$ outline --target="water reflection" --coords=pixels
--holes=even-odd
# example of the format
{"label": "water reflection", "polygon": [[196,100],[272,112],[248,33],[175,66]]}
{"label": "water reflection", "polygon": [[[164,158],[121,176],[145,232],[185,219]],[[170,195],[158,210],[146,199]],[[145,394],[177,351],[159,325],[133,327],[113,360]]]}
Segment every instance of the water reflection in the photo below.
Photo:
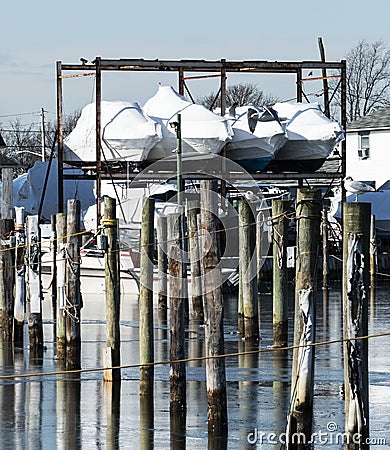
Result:
{"label": "water reflection", "polygon": [[[103,383],[101,372],[90,372],[78,376],[69,374],[31,378],[0,379],[0,448],[15,450],[57,448],[62,449],[119,448],[163,449],[201,449],[254,448],[247,440],[248,434],[256,429],[260,432],[279,434],[285,431],[289,403],[291,352],[280,349],[268,351],[272,343],[272,313],[271,296],[262,296],[260,349],[268,352],[258,354],[257,346],[241,340],[237,333],[237,298],[225,299],[225,347],[227,353],[242,352],[240,356],[226,358],[229,427],[228,438],[207,433],[207,397],[204,361],[197,360],[187,363],[187,414],[172,414],[169,408],[170,399],[169,366],[156,366],[153,396],[139,396],[139,368],[122,369],[122,383]],[[344,427],[344,402],[339,396],[339,387],[343,382],[342,343],[316,347],[314,414],[314,431],[326,431],[327,423],[334,421],[341,431]],[[390,415],[389,392],[390,355],[387,349],[390,344],[390,337],[384,336],[369,340],[370,374],[370,424],[372,436],[385,437],[389,443],[388,419]],[[1,374],[55,371],[63,362],[54,360],[55,342],[46,341],[47,350],[38,359],[27,350],[16,352],[0,340],[0,360]],[[340,288],[330,290],[326,303],[319,294],[318,309],[317,340],[333,340],[342,338],[342,305]],[[82,367],[99,367],[105,340],[105,316],[101,319],[85,320],[82,325]],[[138,305],[135,297],[125,303],[121,314],[122,356],[124,366],[138,361]],[[390,313],[388,285],[376,287],[370,298],[370,333],[388,332],[388,325],[385,319]],[[204,355],[204,328],[191,317],[186,335],[186,350],[189,357],[200,357]],[[156,307],[155,351],[156,361],[168,359],[168,331],[166,322]],[[44,322],[48,339],[52,337],[52,322]],[[257,445],[262,448],[278,447],[273,445]],[[314,446],[315,450],[320,450],[323,446]],[[292,331],[290,326],[290,343]]]}
{"label": "water reflection", "polygon": [[211,434],[209,434],[208,439],[208,450],[225,450],[227,449],[228,441],[227,436],[215,436]]}
{"label": "water reflection", "polygon": [[186,448],[186,411],[180,411],[176,409],[170,411],[170,450],[181,450]]}
{"label": "water reflection", "polygon": [[250,369],[257,369],[259,365],[259,360],[258,345],[250,341],[238,340],[238,351],[240,354],[238,358],[239,373],[238,380],[238,392],[239,414],[239,422],[246,425],[242,429],[240,435],[240,442],[243,448],[254,448],[247,442],[247,436],[249,431],[257,427],[258,421],[258,399],[259,391],[258,387],[259,381],[257,377],[257,370]]}
{"label": "water reflection", "polygon": [[153,395],[143,394],[145,395],[140,395],[140,440],[139,438],[140,446],[140,450],[152,450],[154,447],[154,399]]}
{"label": "water reflection", "polygon": [[103,385],[104,397],[104,401],[106,413],[107,430],[106,441],[106,446],[107,450],[117,450],[120,448],[119,443],[120,417],[120,404],[121,382],[104,382]]}
{"label": "water reflection", "polygon": [[65,437],[64,441],[66,450],[77,450],[82,448],[82,435],[81,412],[80,408],[81,392],[80,374],[69,374],[65,383],[65,421]]}
{"label": "water reflection", "polygon": [[286,418],[288,413],[289,403],[289,394],[290,390],[288,380],[289,373],[288,368],[288,352],[285,350],[279,350],[275,349],[273,355],[273,420],[274,426],[273,430],[276,436],[279,436],[286,431]]}

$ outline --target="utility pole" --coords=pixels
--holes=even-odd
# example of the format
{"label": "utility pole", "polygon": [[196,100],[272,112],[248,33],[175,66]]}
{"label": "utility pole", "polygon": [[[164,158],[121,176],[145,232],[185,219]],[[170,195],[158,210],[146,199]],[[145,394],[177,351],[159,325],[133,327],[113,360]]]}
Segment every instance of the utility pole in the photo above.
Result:
{"label": "utility pole", "polygon": [[45,162],[45,112],[43,106],[41,109],[41,152],[42,162]]}

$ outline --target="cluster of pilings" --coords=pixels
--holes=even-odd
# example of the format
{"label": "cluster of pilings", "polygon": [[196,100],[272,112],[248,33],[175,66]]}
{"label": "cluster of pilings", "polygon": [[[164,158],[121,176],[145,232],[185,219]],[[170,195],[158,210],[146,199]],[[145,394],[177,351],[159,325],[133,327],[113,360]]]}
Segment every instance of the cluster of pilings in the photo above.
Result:
{"label": "cluster of pilings", "polygon": [[[221,232],[218,211],[217,181],[203,180],[200,186],[200,204],[188,203],[186,221],[183,208],[179,206],[176,212],[157,220],[158,281],[157,306],[169,316],[170,344],[170,419],[183,428],[186,422],[186,389],[185,332],[189,314],[187,265],[190,261],[192,294],[192,313],[205,325],[206,373],[209,435],[227,436],[228,428],[223,317],[224,308],[222,287]],[[272,201],[273,253],[273,333],[275,352],[294,344],[291,390],[291,401],[286,428],[288,448],[305,448],[293,440],[295,435],[305,436],[305,443],[310,440],[312,427],[315,353],[316,302],[322,204],[320,190],[298,189],[295,217],[285,213],[290,207],[289,202],[278,200]],[[367,448],[364,443],[369,431],[367,340],[361,338],[367,335],[368,298],[370,258],[370,203],[345,203],[343,207],[343,273],[344,355],[346,422],[345,432],[349,448]],[[31,352],[43,352],[43,343],[41,302],[39,230],[37,216],[27,217],[25,233],[23,210],[17,210],[16,221],[4,218],[0,222],[0,231],[3,238],[0,256],[3,339],[17,347],[23,347],[23,324],[27,311]],[[81,340],[80,333],[82,301],[80,287],[80,203],[75,200],[68,200],[67,214],[60,213],[52,217],[53,265],[52,299],[59,368],[65,363],[66,369],[81,369]],[[239,272],[240,276],[237,326],[240,336],[256,348],[260,338],[258,285],[261,281],[258,276],[261,263],[257,258],[260,242],[256,208],[243,198],[238,207]],[[145,198],[142,215],[139,314],[140,390],[142,403],[153,403],[154,381],[154,326],[153,322],[154,290],[155,207],[153,199]],[[101,245],[105,255],[107,344],[104,357],[104,381],[120,383],[120,289],[118,232],[115,200],[105,197]],[[288,224],[292,219],[296,222],[295,300],[294,343],[288,343],[288,308],[286,255]],[[361,436],[360,443],[356,444],[356,434]]]}
{"label": "cluster of pilings", "polygon": [[[310,442],[312,427],[314,383],[316,309],[316,297],[320,287],[318,264],[322,253],[324,278],[322,285],[324,298],[328,292],[327,269],[327,221],[323,209],[320,189],[298,189],[295,217],[291,217],[291,202],[279,200],[272,201],[273,253],[273,335],[275,349],[282,349],[290,345],[294,346],[291,388],[291,401],[286,428],[288,448],[305,448],[302,442]],[[225,369],[224,359],[217,356],[224,353],[223,326],[223,300],[220,265],[219,231],[217,227],[217,207],[212,193],[217,187],[210,182],[202,182],[200,206],[192,203],[187,208],[190,265],[191,273],[193,314],[204,319],[206,346],[206,371],[208,402],[208,433],[227,433],[228,426]],[[343,298],[346,407],[346,440],[349,448],[366,448],[364,442],[368,435],[368,394],[367,341],[359,339],[367,334],[367,300],[369,285],[370,204],[344,204]],[[186,407],[184,334],[186,322],[187,300],[183,219],[181,213],[168,216],[168,227],[162,226],[158,234],[159,274],[159,308],[169,308],[171,374],[171,411],[176,418],[185,416]],[[254,207],[244,197],[238,204],[239,280],[237,327],[241,337],[257,346],[260,337],[258,288],[261,260],[256,260],[261,239],[256,232],[258,225]],[[153,393],[153,363],[152,340],[153,327],[151,314],[152,292],[150,279],[145,273],[141,282],[140,321],[140,343],[143,339],[150,344],[141,353],[141,367],[142,392]],[[291,219],[296,222],[295,299],[294,340],[288,343],[288,297],[287,258],[288,226]],[[143,205],[149,212],[145,218],[142,245],[145,262],[141,269],[145,271],[153,256],[145,253],[153,247],[152,225],[154,207],[150,199]],[[360,443],[356,447],[356,435],[361,435]],[[164,261],[163,254],[168,255],[168,259]]]}

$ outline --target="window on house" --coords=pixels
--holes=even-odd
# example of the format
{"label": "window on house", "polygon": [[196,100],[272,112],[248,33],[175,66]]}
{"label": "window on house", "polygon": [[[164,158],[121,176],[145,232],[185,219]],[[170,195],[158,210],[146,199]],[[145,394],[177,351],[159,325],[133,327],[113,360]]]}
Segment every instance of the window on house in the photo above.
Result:
{"label": "window on house", "polygon": [[358,155],[359,159],[366,160],[364,159],[369,159],[370,155],[370,151],[369,132],[362,132],[360,133],[359,134],[359,144]]}

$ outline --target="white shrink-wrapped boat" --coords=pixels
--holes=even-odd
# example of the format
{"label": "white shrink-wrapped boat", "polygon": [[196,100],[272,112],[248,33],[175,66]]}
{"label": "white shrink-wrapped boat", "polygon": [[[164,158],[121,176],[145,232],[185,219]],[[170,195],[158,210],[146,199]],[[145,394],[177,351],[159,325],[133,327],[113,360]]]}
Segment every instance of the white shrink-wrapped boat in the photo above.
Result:
{"label": "white shrink-wrapped boat", "polygon": [[[139,162],[146,159],[151,148],[162,139],[161,125],[145,115],[138,103],[118,101],[101,101],[101,125],[102,161],[124,161]],[[75,128],[64,141],[64,161],[71,163],[96,161],[96,103],[91,103],[84,107]]]}
{"label": "white shrink-wrapped boat", "polygon": [[226,145],[226,157],[236,162],[250,172],[254,172],[262,170],[270,163],[276,153],[287,140],[284,130],[272,111],[265,107],[261,107],[256,105],[248,105],[230,109],[230,116],[232,127],[234,134],[231,141]]}
{"label": "white shrink-wrapped boat", "polygon": [[318,170],[335,147],[337,143],[344,139],[344,132],[341,126],[337,121],[330,119],[323,113],[319,104],[315,103],[304,104],[300,103],[277,103],[271,107],[277,114],[280,121],[284,127],[287,139],[285,143],[276,154],[274,159],[268,166],[269,169],[275,171],[286,171],[307,172]]}
{"label": "white shrink-wrapped boat", "polygon": [[212,112],[200,105],[191,103],[178,93],[170,86],[159,86],[157,93],[147,101],[143,107],[144,112],[162,125],[163,139],[156,144],[149,154],[148,161],[154,161],[169,157],[173,157],[173,153],[177,146],[176,134],[173,125],[177,120],[177,116],[180,112],[181,120],[182,153],[184,158],[198,157],[203,158],[207,155],[219,154],[221,150],[227,142],[231,140],[233,133],[229,121],[225,118]]}

